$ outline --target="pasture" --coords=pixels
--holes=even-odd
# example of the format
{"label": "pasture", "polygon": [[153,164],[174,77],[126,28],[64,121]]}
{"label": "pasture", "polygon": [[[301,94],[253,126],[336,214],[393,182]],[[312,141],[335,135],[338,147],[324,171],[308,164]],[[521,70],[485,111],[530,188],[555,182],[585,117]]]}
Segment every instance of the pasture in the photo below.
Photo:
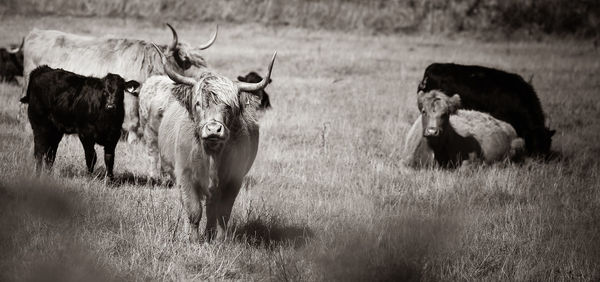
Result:
{"label": "pasture", "polygon": [[[0,83],[0,281],[39,279],[71,281],[100,280],[311,280],[446,280],[600,280],[600,100],[600,53],[591,42],[549,39],[538,42],[483,42],[468,38],[362,34],[245,24],[221,24],[217,42],[203,54],[211,67],[233,79],[254,69],[263,74],[273,51],[279,51],[272,75],[273,83],[267,88],[273,108],[262,116],[258,156],[234,205],[229,239],[209,244],[188,243],[186,218],[177,189],[147,179],[150,161],[142,143],[129,145],[122,141],[117,147],[114,184],[104,181],[104,162],[98,161],[94,175],[87,175],[82,147],[77,138],[69,137],[62,140],[52,174],[35,182],[30,133],[18,119],[21,87]],[[405,134],[417,116],[416,89],[426,66],[434,61],[486,65],[518,73],[531,80],[546,113],[549,127],[557,130],[552,148],[559,156],[549,161],[529,160],[522,164],[503,164],[469,170],[403,170],[399,164]],[[18,42],[32,27],[64,30],[72,33],[140,38],[167,45],[172,37],[165,25],[138,20],[40,17],[36,18],[8,17],[0,19],[0,46]],[[211,34],[215,24],[174,22],[181,40],[194,44],[202,44]]]}

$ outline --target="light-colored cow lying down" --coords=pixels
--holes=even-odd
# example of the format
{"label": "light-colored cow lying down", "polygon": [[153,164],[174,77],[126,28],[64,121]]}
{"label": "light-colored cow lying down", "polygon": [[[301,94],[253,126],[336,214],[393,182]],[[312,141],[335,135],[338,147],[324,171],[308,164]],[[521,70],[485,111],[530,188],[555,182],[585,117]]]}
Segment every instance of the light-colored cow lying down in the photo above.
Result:
{"label": "light-colored cow lying down", "polygon": [[407,136],[403,156],[403,164],[411,167],[426,166],[436,163],[443,167],[455,167],[468,164],[483,162],[487,164],[508,159],[515,160],[519,158],[524,151],[524,140],[518,137],[513,127],[507,123],[496,119],[485,113],[468,110],[460,110],[460,96],[456,94],[450,97],[439,91],[433,90],[425,93],[421,91],[418,94],[418,102],[421,109],[421,116],[416,120]]}

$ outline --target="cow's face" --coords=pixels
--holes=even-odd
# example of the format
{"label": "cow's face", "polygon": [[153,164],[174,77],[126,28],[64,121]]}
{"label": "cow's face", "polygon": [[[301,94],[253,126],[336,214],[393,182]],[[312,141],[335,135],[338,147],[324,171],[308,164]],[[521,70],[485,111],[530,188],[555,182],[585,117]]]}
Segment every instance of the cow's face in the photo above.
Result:
{"label": "cow's face", "polygon": [[[264,89],[259,90],[252,93],[260,97],[261,101],[259,109],[265,110],[271,108],[270,100],[269,96]],[[238,81],[252,83],[256,83],[261,82],[263,78],[258,74],[256,72],[252,71],[245,76],[238,76]],[[270,78],[268,82],[269,85],[272,81]]]}
{"label": "cow's face", "polygon": [[236,127],[235,123],[240,113],[239,92],[235,84],[227,78],[209,73],[205,73],[194,88],[195,92],[193,100],[193,108],[191,109],[192,118],[196,126],[196,137],[200,139],[205,149],[210,153],[215,153],[220,151],[225,143],[229,140],[230,132]]}
{"label": "cow's face", "polygon": [[207,65],[206,61],[200,53],[201,50],[195,48],[188,44],[179,42],[174,49],[169,50],[167,54],[170,58],[170,62],[177,71],[182,74],[189,77],[197,77],[200,73],[206,69]]}
{"label": "cow's face", "polygon": [[4,78],[9,80],[17,76],[23,76],[23,52],[21,51],[8,50],[4,48],[0,48],[0,74],[1,74],[7,77],[0,77],[0,79]]}
{"label": "cow's face", "polygon": [[22,76],[23,70],[23,66],[24,56],[22,47],[18,47],[20,48],[14,49],[10,51],[12,56],[11,55],[12,60],[17,68],[18,75],[21,76]]}
{"label": "cow's face", "polygon": [[123,104],[125,92],[137,96],[137,90],[140,85],[137,81],[130,80],[126,82],[123,78],[118,75],[114,74],[108,74],[104,79],[104,84],[103,95],[105,103],[105,110],[114,110],[118,108],[123,108]]}
{"label": "cow's face", "polygon": [[[167,59],[160,47],[153,45],[160,55],[167,75],[175,82],[186,86],[172,92],[173,96],[186,108],[195,126],[195,136],[202,143],[204,148],[209,154],[220,152],[230,137],[230,132],[237,133],[245,113],[248,109],[254,110],[257,104],[251,102],[249,96],[256,97],[252,93],[262,90],[268,85],[276,55],[275,51],[269,65],[266,77],[257,83],[235,82],[221,75],[209,71],[205,72],[198,77],[186,77],[173,70],[167,62]],[[240,103],[241,94],[246,98]]]}
{"label": "cow's face", "polygon": [[460,97],[457,93],[451,97],[449,97],[439,91],[434,90],[426,93],[422,91],[419,91],[418,96],[418,103],[421,110],[423,130],[423,136],[428,137],[437,137],[442,135],[444,131],[449,125],[449,118],[450,114],[454,114],[460,106]]}
{"label": "cow's face", "polygon": [[167,57],[172,69],[185,76],[190,77],[198,77],[207,65],[205,60],[201,55],[201,51],[210,47],[216,39],[218,31],[218,27],[210,40],[206,43],[200,46],[195,47],[183,42],[179,42],[177,33],[173,27],[169,24],[166,25],[171,29],[173,36],[173,40],[166,50]]}

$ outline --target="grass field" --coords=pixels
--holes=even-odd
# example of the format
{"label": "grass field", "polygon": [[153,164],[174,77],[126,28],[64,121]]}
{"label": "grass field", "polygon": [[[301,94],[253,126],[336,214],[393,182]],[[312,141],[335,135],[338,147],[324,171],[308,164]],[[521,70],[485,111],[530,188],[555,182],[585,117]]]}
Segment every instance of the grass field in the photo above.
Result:
{"label": "grass field", "polygon": [[[85,172],[83,150],[76,137],[62,139],[53,173],[33,182],[31,138],[18,119],[20,87],[0,83],[0,262],[0,280],[60,280],[64,281],[237,279],[242,280],[445,280],[500,280],[505,281],[600,280],[600,80],[600,52],[588,41],[501,42],[485,43],[463,38],[437,38],[417,36],[372,36],[363,34],[305,30],[288,27],[269,28],[259,25],[222,25],[216,44],[205,52],[208,65],[232,78],[254,69],[264,72],[273,50],[279,51],[269,91],[273,108],[262,117],[259,154],[234,207],[231,234],[226,241],[207,244],[188,243],[186,221],[177,190],[147,181],[149,162],[143,144],[118,144],[115,168],[117,183],[109,184],[103,179],[104,165],[100,160],[92,177]],[[464,171],[427,170],[401,171],[400,160],[404,136],[416,117],[416,87],[426,66],[435,61],[486,65],[519,73],[531,79],[548,117],[550,127],[557,130],[552,147],[561,157],[547,162],[532,159],[521,165],[500,165]],[[135,20],[9,17],[1,19],[0,45],[16,42],[32,27],[59,29],[72,32],[141,38],[167,44],[171,34],[163,26]],[[176,23],[182,40],[200,45],[209,36],[214,25]]]}

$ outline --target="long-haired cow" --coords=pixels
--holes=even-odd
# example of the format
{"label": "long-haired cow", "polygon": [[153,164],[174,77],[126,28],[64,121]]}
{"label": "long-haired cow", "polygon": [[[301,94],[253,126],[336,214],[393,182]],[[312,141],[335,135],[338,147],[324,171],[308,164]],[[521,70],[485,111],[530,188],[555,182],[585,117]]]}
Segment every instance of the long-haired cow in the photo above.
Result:
{"label": "long-haired cow", "polygon": [[[152,177],[159,176],[161,171],[160,166],[158,147],[158,131],[162,117],[167,106],[175,98],[170,94],[175,86],[172,81],[168,76],[153,76],[148,78],[140,90],[139,97],[139,108],[140,128],[143,132],[144,139],[147,147],[152,169],[150,173]],[[251,93],[260,99],[258,110],[265,110],[271,108],[268,94],[262,88]],[[260,82],[264,79],[255,72],[251,72],[244,77],[238,75],[238,81],[243,82],[256,83]],[[268,85],[273,81],[269,78]]]}
{"label": "long-haired cow", "polygon": [[24,40],[22,40],[20,47],[7,49],[5,48],[0,48],[0,81],[3,81],[11,83],[17,83],[16,77],[23,76],[23,46]]}
{"label": "long-haired cow", "polygon": [[[165,73],[161,60],[152,47],[152,43],[142,40],[133,39],[99,38],[77,35],[58,31],[33,29],[25,38],[24,53],[24,90],[27,89],[29,73],[38,66],[45,65],[55,68],[61,68],[81,75],[101,77],[109,73],[117,74],[127,80],[134,80],[143,84],[148,77]],[[167,64],[174,72],[188,76],[196,76],[206,67],[206,63],[199,52],[209,47],[215,42],[218,29],[207,43],[197,47],[179,41],[177,33],[171,25],[167,24],[173,35],[173,40],[166,50]],[[139,125],[138,116],[138,102],[136,97],[129,95],[125,95],[125,120],[123,124],[123,129],[128,132],[128,141],[131,142],[137,138]]]}
{"label": "long-haired cow", "polygon": [[413,135],[419,135],[424,136],[425,142],[424,146],[414,151],[412,158],[427,163],[433,158],[437,164],[443,167],[455,167],[469,163],[480,162],[491,163],[507,159],[516,160],[524,150],[524,140],[518,137],[513,127],[509,124],[494,118],[488,114],[470,110],[459,110],[461,101],[460,95],[456,94],[450,97],[436,89],[428,92],[418,91],[418,103],[421,110],[421,116],[416,122],[422,123],[422,132],[411,131],[407,139],[414,138]]}
{"label": "long-haired cow", "polygon": [[109,73],[103,78],[86,77],[60,69],[53,69],[47,66],[40,66],[31,72],[29,85],[26,96],[22,98],[21,102],[29,104],[27,111],[29,120],[34,134],[34,154],[36,161],[36,170],[39,174],[43,160],[49,169],[53,164],[58,146],[64,134],[77,134],[84,148],[86,163],[89,173],[93,172],[96,159],[94,144],[104,145],[104,158],[108,177],[113,177],[114,152],[121,133],[121,127],[124,117],[124,91],[131,93],[140,85],[135,81],[126,81],[118,75]]}
{"label": "long-haired cow", "polygon": [[175,179],[176,186],[180,189],[182,202],[187,212],[192,229],[190,235],[192,240],[198,240],[198,228],[202,215],[201,200],[206,200],[206,213],[207,221],[205,233],[208,240],[213,239],[217,233],[217,224],[220,229],[219,234],[223,235],[229,219],[234,202],[241,187],[243,178],[252,166],[258,148],[259,128],[255,117],[259,101],[258,97],[250,93],[264,88],[268,84],[275,58],[275,54],[270,63],[266,77],[259,83],[234,82],[224,76],[208,71],[195,78],[183,76],[165,67],[167,75],[177,83],[171,90],[174,100],[167,106],[158,131],[158,141],[162,169]]}

